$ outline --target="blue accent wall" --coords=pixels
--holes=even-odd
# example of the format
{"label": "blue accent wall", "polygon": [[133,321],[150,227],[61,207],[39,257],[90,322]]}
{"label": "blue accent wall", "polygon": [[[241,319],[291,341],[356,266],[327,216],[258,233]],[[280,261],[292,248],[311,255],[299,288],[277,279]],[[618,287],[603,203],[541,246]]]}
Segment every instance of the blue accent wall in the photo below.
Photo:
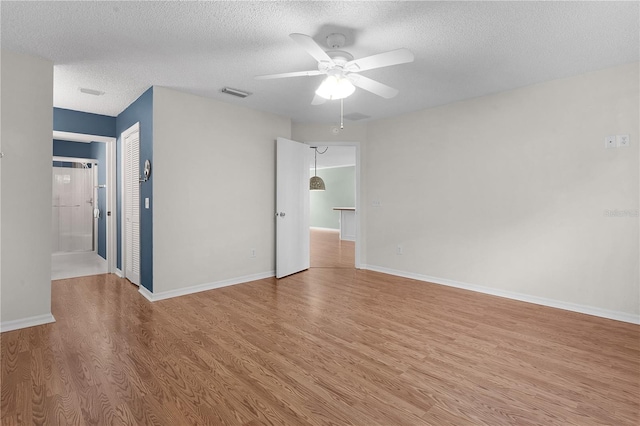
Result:
{"label": "blue accent wall", "polygon": [[116,117],[107,116],[59,108],[54,108],[53,115],[53,130],[58,131],[110,137],[116,137]]}
{"label": "blue accent wall", "polygon": [[[117,153],[117,205],[122,206],[122,174],[121,153],[122,145],[121,134],[133,125],[139,122],[140,130],[140,170],[143,170],[144,161],[148,159],[153,163],[153,88],[151,87],[116,117]],[[153,184],[153,170],[150,179],[140,185],[140,263],[141,283],[148,291],[153,292],[153,226],[152,222],[153,202],[152,194]],[[118,208],[117,219],[118,236],[117,249],[117,268],[122,269],[121,236],[122,217],[120,208]],[[150,208],[145,210],[144,205],[145,198],[150,198]]]}
{"label": "blue accent wall", "polygon": [[[79,158],[96,159],[98,164],[98,185],[106,185],[106,148],[105,143],[97,142],[86,143],[57,140],[53,140],[53,156]],[[98,242],[97,253],[106,260],[106,188],[98,188],[98,193],[97,208],[101,211],[101,215],[98,221]],[[58,166],[58,162],[54,162],[53,166]],[[60,164],[64,167],[66,165]]]}
{"label": "blue accent wall", "polygon": [[97,158],[93,156],[93,150],[90,143],[86,143],[57,140],[53,139],[53,156],[67,157],[80,158],[90,158],[94,159]]}

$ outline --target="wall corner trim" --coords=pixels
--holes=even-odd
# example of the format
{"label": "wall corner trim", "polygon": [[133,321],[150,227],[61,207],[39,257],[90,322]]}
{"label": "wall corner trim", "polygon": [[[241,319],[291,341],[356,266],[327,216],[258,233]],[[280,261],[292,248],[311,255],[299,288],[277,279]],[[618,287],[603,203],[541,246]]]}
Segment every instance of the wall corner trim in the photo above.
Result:
{"label": "wall corner trim", "polygon": [[48,314],[39,315],[11,321],[7,321],[0,323],[0,332],[6,332],[30,327],[42,325],[55,322],[55,319],[51,313]]}
{"label": "wall corner trim", "polygon": [[275,270],[266,272],[243,276],[235,278],[208,283],[198,285],[179,289],[156,293],[151,292],[142,286],[140,286],[139,291],[146,299],[152,302],[191,294],[215,289],[233,285],[241,284],[262,279],[274,277],[275,275]]}
{"label": "wall corner trim", "polygon": [[144,297],[151,302],[155,301],[154,296],[155,295],[143,286],[141,284],[139,287],[139,293]]}
{"label": "wall corner trim", "polygon": [[124,278],[124,274],[123,274],[122,270],[121,270],[117,268],[116,268],[114,272],[114,274],[118,276],[120,278]]}
{"label": "wall corner trim", "polygon": [[640,315],[635,315],[623,312],[608,310],[596,307],[571,303],[552,299],[548,299],[515,292],[506,291],[442,278],[429,276],[408,272],[372,265],[361,265],[361,268],[373,271],[435,284],[448,286],[472,291],[525,302],[600,317],[640,325]]}

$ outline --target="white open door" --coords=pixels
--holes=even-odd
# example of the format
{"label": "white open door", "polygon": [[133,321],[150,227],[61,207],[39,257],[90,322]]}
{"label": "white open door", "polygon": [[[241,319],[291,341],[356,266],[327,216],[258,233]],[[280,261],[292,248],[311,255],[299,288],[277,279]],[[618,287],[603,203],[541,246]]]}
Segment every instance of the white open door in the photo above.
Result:
{"label": "white open door", "polygon": [[309,212],[309,155],[310,149],[308,145],[282,138],[278,138],[276,144],[276,277],[281,278],[308,269],[310,265]]}
{"label": "white open door", "polygon": [[124,227],[124,276],[134,284],[140,286],[140,222],[139,218],[140,214],[139,161],[139,126],[136,122],[136,124],[123,133],[124,173],[124,210],[125,214]]}

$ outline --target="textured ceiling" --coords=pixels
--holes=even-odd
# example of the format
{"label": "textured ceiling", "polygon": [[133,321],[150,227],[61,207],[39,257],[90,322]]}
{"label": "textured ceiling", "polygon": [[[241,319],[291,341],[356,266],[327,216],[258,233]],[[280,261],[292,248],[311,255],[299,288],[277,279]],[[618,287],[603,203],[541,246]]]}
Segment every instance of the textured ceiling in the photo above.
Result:
{"label": "textured ceiling", "polygon": [[[116,116],[151,85],[159,85],[286,116],[297,122],[336,123],[339,119],[339,104],[335,101],[316,106],[309,105],[322,76],[260,81],[252,79],[255,75],[316,69],[316,61],[287,36],[294,32],[307,34],[323,45],[327,34],[340,31],[348,37],[344,49],[357,58],[403,47],[410,49],[417,57],[414,63],[363,72],[363,74],[400,90],[398,97],[386,100],[359,89],[345,101],[345,114],[358,113],[377,119],[639,60],[639,2],[245,2],[0,2],[2,48],[48,58],[54,62],[54,106]],[[224,85],[254,93],[246,99],[238,99],[219,92]],[[79,92],[80,87],[106,92],[100,97]]]}

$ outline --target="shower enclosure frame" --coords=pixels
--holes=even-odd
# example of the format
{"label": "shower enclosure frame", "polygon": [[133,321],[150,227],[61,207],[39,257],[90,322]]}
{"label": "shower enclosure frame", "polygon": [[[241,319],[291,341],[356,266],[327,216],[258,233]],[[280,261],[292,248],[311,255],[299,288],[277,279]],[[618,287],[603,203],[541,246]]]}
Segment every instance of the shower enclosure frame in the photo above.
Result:
{"label": "shower enclosure frame", "polygon": [[[53,158],[53,162],[59,162],[80,164],[84,166],[88,164],[92,166],[87,169],[91,170],[90,177],[90,186],[91,188],[90,199],[91,209],[87,214],[91,216],[91,230],[92,234],[91,241],[91,250],[80,250],[83,251],[98,252],[98,243],[99,229],[98,218],[94,215],[94,211],[97,207],[98,203],[98,160],[89,158],[68,157],[54,156]],[[64,253],[68,251],[53,252],[55,253]],[[71,252],[76,252],[79,250],[71,250]],[[60,167],[55,165],[52,167]],[[62,213],[62,209],[59,213]]]}

